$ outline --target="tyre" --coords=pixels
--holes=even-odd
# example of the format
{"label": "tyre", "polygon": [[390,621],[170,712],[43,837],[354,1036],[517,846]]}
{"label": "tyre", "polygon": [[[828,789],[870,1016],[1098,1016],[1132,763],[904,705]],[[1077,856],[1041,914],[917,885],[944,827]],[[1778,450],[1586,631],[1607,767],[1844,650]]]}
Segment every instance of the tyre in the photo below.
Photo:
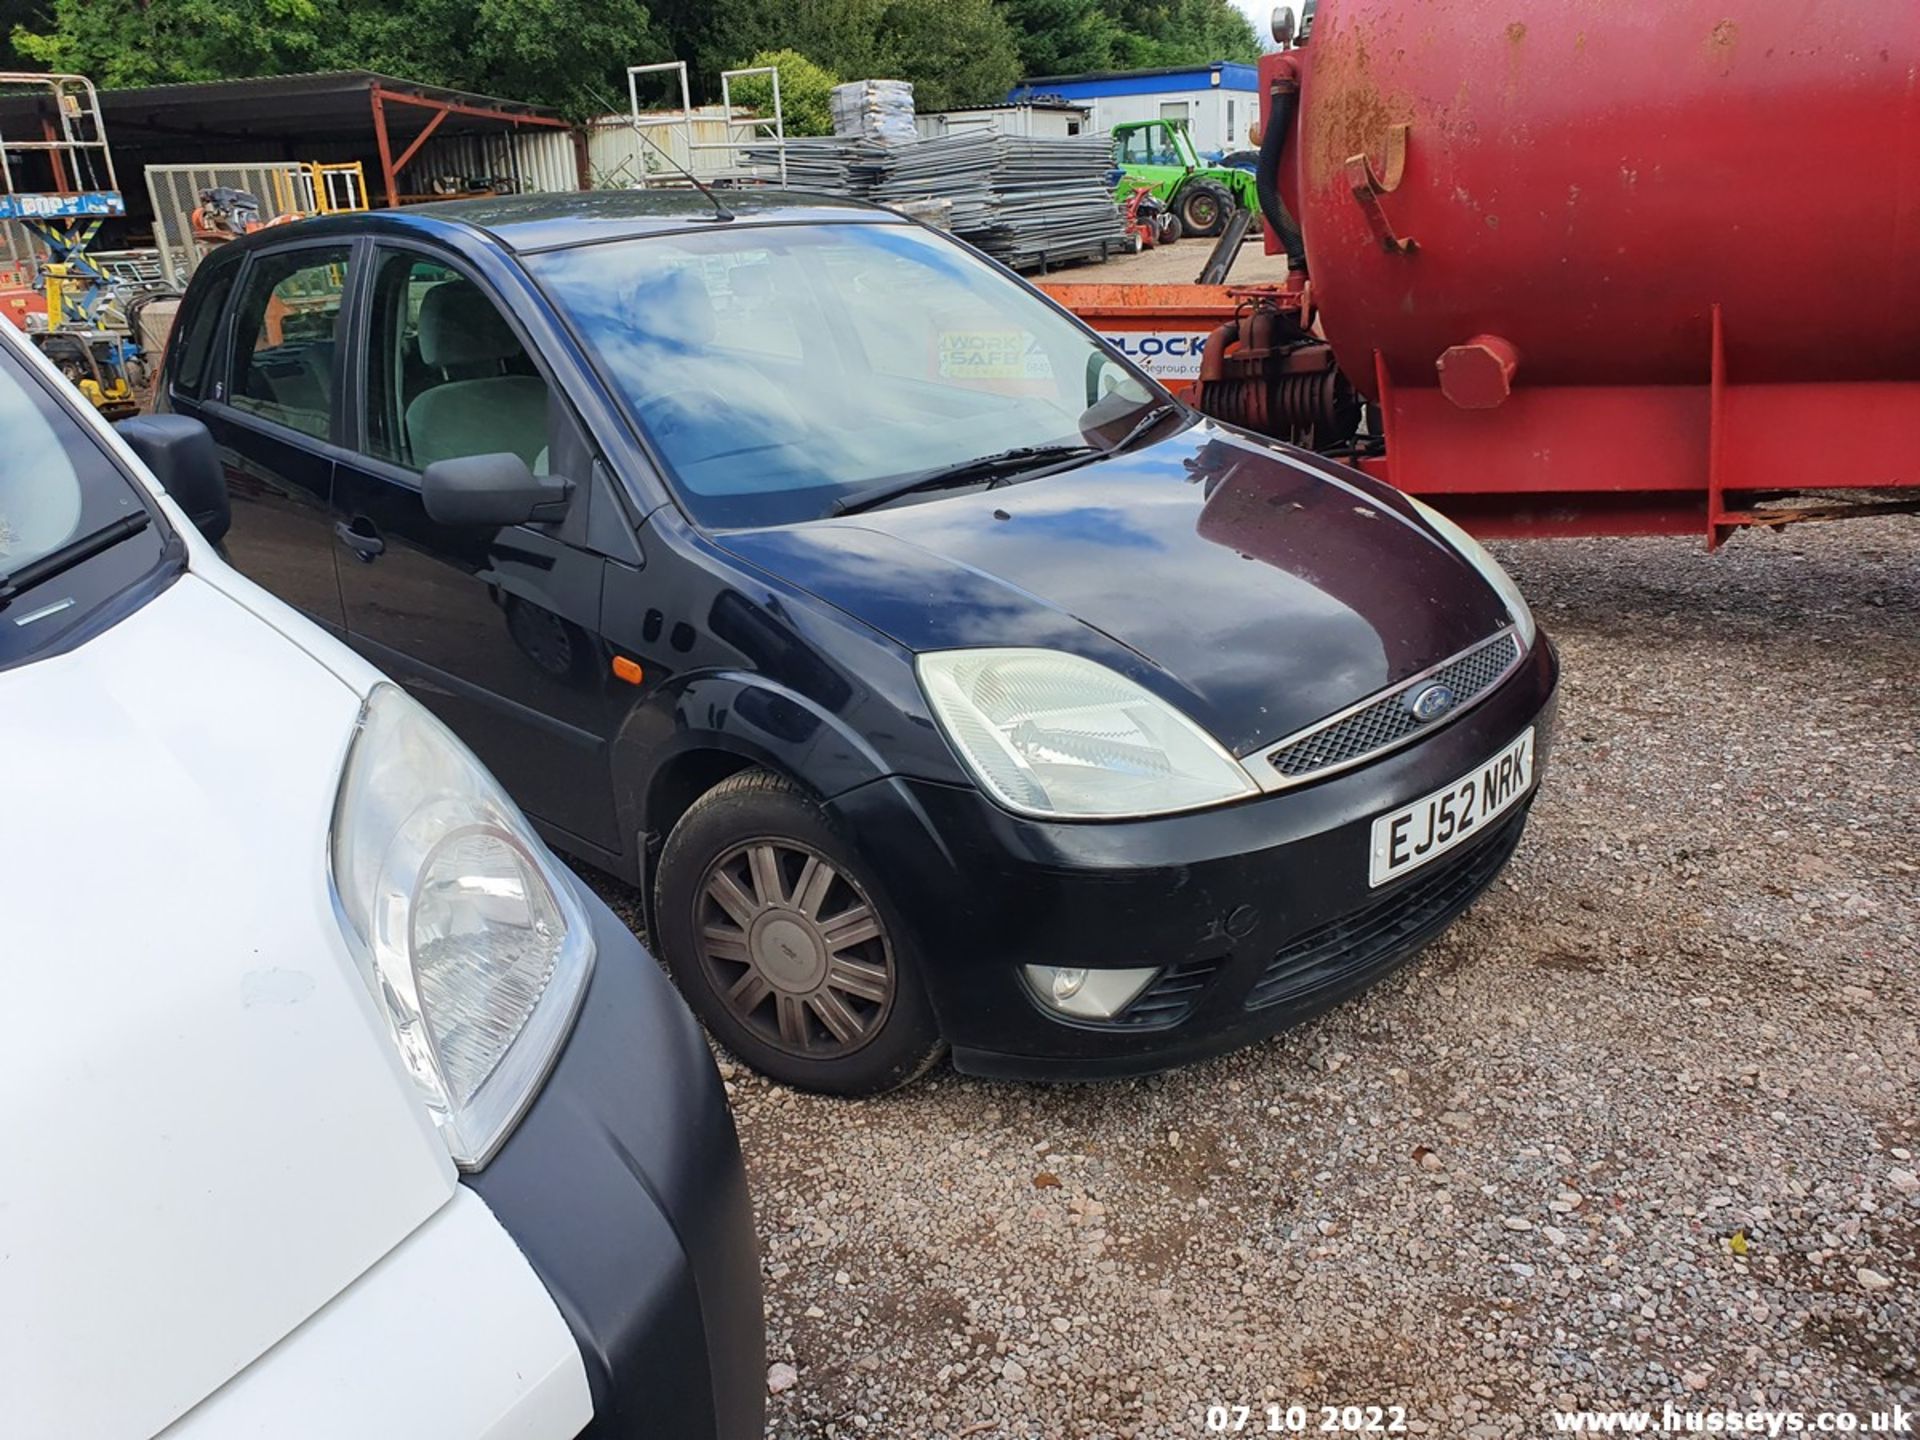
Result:
{"label": "tyre", "polygon": [[1183,237],[1183,226],[1178,214],[1171,212],[1167,212],[1158,217],[1158,244],[1171,245]]}
{"label": "tyre", "polygon": [[1176,209],[1186,233],[1197,236],[1213,237],[1220,232],[1236,202],[1227,188],[1215,181],[1203,180],[1188,185],[1180,193]]}
{"label": "tyre", "polygon": [[798,1088],[840,1095],[873,1095],[905,1085],[929,1070],[944,1052],[913,941],[893,904],[852,844],[798,785],[766,770],[748,770],[721,782],[690,807],[669,835],[656,871],[656,913],[662,952],[685,997],[719,1041],[762,1074]]}

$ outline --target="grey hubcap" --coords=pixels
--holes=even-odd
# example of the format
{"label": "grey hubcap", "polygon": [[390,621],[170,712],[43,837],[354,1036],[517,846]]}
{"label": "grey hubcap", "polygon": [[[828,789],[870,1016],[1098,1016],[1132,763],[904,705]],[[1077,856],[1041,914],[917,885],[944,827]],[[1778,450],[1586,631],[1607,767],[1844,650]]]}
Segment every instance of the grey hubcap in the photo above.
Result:
{"label": "grey hubcap", "polygon": [[887,1019],[894,993],[894,969],[887,935],[877,913],[862,889],[817,851],[795,840],[760,838],[733,847],[709,866],[696,903],[695,929],[706,977],[737,1020],[766,1042],[791,1053],[821,1060],[847,1054],[867,1043]]}

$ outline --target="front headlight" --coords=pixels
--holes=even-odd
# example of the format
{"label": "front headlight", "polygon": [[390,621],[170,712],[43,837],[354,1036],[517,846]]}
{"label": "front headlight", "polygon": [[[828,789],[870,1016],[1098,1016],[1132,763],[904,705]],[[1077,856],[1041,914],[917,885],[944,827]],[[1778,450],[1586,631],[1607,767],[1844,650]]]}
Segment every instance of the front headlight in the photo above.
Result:
{"label": "front headlight", "polygon": [[933,712],[963,763],[994,799],[1018,813],[1056,819],[1140,817],[1205,807],[1259,792],[1247,773],[1213,738],[1176,709],[1105,666],[1070,654],[1042,649],[979,649],[928,653],[918,657],[916,671]]}
{"label": "front headlight", "polygon": [[1530,608],[1515,582],[1484,546],[1450,518],[1410,494],[1407,499],[1417,511],[1499,594],[1518,633],[1523,649],[1530,650],[1534,643],[1537,627]]}
{"label": "front headlight", "polygon": [[432,715],[390,683],[375,687],[363,709],[338,790],[331,839],[331,877],[340,913],[405,1064],[418,1085],[455,1161],[465,1170],[484,1166],[536,1094],[569,1029],[593,964],[593,940],[579,902],[522,816],[465,747]]}

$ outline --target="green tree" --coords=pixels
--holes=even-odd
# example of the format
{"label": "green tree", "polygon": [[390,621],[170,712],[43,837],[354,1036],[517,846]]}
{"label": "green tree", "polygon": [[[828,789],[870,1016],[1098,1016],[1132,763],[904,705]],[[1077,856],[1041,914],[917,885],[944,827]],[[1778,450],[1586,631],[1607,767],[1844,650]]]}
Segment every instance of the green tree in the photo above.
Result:
{"label": "green tree", "polygon": [[43,23],[16,26],[13,41],[25,57],[48,68],[83,73],[107,87],[280,74],[311,69],[360,68],[557,107],[580,119],[624,91],[623,66],[664,48],[642,0],[319,0],[49,0]]}
{"label": "green tree", "polygon": [[1114,65],[1121,31],[1103,0],[998,0],[999,8],[1013,30],[1023,77],[1071,74],[1110,69]]}
{"label": "green tree", "polygon": [[780,7],[769,0],[648,0],[657,47],[648,54],[630,54],[619,61],[623,70],[626,65],[679,59],[688,63],[690,85],[695,104],[719,100],[719,71],[740,66],[743,58],[764,49],[789,48],[813,54],[780,24]]}
{"label": "green tree", "polygon": [[17,70],[31,67],[30,59],[13,48],[12,37],[16,28],[23,28],[31,32],[43,31],[51,21],[39,0],[0,0],[0,70]]}
{"label": "green tree", "polygon": [[70,0],[50,0],[42,25],[18,24],[11,34],[15,49],[30,62],[50,70],[85,74],[104,87],[275,74],[311,67],[318,49],[323,0]]}
{"label": "green tree", "polygon": [[892,0],[882,15],[882,43],[891,76],[914,82],[916,109],[928,111],[1000,102],[1019,78],[1020,64],[1014,31],[992,0]]}
{"label": "green tree", "polygon": [[1118,0],[1114,10],[1122,32],[1116,55],[1123,68],[1187,65],[1222,60],[1256,62],[1262,50],[1251,21],[1228,0]]}
{"label": "green tree", "polygon": [[[799,52],[789,49],[757,51],[741,68],[774,67],[778,69],[785,134],[791,136],[816,136],[833,134],[830,94],[840,78]],[[729,89],[736,106],[750,106],[771,115],[773,86],[764,77],[749,77],[735,82]]]}
{"label": "green tree", "polygon": [[917,110],[928,111],[999,101],[1020,76],[1016,33],[994,0],[794,0],[779,13],[779,33],[787,44],[849,80],[887,78],[913,82]]}
{"label": "green tree", "polygon": [[343,23],[329,34],[322,57],[325,68],[368,68],[415,80],[474,90],[510,99],[553,106],[576,120],[613,108],[625,109],[625,66],[659,56],[665,47],[642,0],[388,0],[321,0],[336,6]]}
{"label": "green tree", "polygon": [[25,64],[86,73],[106,87],[266,75],[321,68],[363,68],[555,106],[576,118],[624,106],[626,65],[676,57],[689,63],[696,101],[715,98],[719,71],[763,50],[788,49],[847,79],[898,78],[914,82],[918,108],[932,110],[997,101],[1024,74],[1251,59],[1260,52],[1252,27],[1226,0],[453,0],[0,0],[0,26]]}

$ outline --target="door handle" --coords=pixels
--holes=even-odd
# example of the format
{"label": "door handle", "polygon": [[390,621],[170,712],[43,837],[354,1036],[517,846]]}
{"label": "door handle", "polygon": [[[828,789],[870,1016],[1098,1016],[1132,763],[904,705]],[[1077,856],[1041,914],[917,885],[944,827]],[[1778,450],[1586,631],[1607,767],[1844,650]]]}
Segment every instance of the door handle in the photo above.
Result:
{"label": "door handle", "polygon": [[355,527],[367,522],[358,521],[350,522],[336,522],[334,529],[336,536],[364,562],[370,562],[383,553],[386,547],[383,539],[376,533],[368,533]]}

